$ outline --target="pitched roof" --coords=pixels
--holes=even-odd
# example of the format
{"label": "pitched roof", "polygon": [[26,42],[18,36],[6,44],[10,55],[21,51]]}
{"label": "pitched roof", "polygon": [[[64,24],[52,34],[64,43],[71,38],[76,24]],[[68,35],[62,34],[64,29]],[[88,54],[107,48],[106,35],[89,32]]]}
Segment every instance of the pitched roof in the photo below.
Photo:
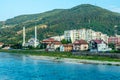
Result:
{"label": "pitched roof", "polygon": [[53,45],[51,44],[56,45],[61,45],[61,42],[57,41],[59,42],[54,42],[47,44],[49,45]]}
{"label": "pitched roof", "polygon": [[53,38],[47,38],[49,39],[44,39],[43,42],[55,41]]}
{"label": "pitched roof", "polygon": [[87,41],[80,39],[82,40],[78,40],[73,43],[76,45],[87,44],[88,44]]}
{"label": "pitched roof", "polygon": [[101,44],[102,42],[107,43],[102,40],[95,39],[97,40],[91,40],[93,41],[97,43],[97,44]]}
{"label": "pitched roof", "polygon": [[61,42],[59,41],[58,41],[52,38],[47,38],[49,39],[45,39],[41,42],[46,43],[52,43],[59,44]]}

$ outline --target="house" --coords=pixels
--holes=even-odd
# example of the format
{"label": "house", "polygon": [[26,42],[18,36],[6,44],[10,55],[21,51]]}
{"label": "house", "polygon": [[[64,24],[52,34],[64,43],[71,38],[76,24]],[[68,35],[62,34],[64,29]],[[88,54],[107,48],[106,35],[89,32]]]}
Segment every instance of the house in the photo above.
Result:
{"label": "house", "polygon": [[109,49],[107,43],[102,40],[96,40],[98,39],[95,40],[91,40],[89,43],[89,48],[91,52],[99,52],[103,51],[101,52],[113,50],[110,48]]}
{"label": "house", "polygon": [[61,41],[58,41],[53,38],[47,38],[49,39],[45,39],[40,43],[44,43],[47,44],[60,42]]}
{"label": "house", "polygon": [[48,44],[46,48],[46,51],[55,51],[54,44]]}
{"label": "house", "polygon": [[71,44],[62,44],[60,47],[60,52],[68,52],[72,51],[73,47],[73,45]]}
{"label": "house", "polygon": [[0,42],[0,49],[4,44],[5,43]]}
{"label": "house", "polygon": [[108,43],[111,43],[116,44],[120,43],[120,37],[109,37],[108,39]]}
{"label": "house", "polygon": [[7,46],[1,49],[7,50],[11,49],[10,46]]}
{"label": "house", "polygon": [[46,48],[47,51],[54,51],[60,47],[61,43],[62,42],[57,41],[55,42],[49,43]]}
{"label": "house", "polygon": [[50,38],[53,38],[55,40],[60,41],[64,39],[64,35],[60,35],[62,36],[54,36]]}
{"label": "house", "polygon": [[115,45],[115,48],[116,50],[120,50],[120,43],[119,43]]}
{"label": "house", "polygon": [[86,41],[81,39],[82,40],[76,40],[73,44],[73,50],[76,51],[81,51],[88,50],[88,43]]}

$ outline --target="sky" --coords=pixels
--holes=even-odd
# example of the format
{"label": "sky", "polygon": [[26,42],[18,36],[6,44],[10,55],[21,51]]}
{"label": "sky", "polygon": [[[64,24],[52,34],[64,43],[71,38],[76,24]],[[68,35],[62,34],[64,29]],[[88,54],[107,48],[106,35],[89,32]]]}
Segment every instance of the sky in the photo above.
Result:
{"label": "sky", "polygon": [[107,9],[115,12],[119,12],[120,14],[120,0],[0,0],[0,21],[3,21],[7,19],[12,18],[16,16],[27,14],[31,14],[40,13],[48,11],[55,9],[68,9],[81,4],[91,4]]}

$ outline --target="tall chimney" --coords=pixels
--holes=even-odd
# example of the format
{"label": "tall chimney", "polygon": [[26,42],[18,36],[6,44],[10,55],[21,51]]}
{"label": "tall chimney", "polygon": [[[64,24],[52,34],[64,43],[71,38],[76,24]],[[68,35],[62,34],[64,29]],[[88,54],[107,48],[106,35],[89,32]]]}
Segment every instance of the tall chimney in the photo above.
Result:
{"label": "tall chimney", "polygon": [[23,42],[22,46],[25,46],[25,35],[26,37],[25,32],[25,27],[23,27]]}

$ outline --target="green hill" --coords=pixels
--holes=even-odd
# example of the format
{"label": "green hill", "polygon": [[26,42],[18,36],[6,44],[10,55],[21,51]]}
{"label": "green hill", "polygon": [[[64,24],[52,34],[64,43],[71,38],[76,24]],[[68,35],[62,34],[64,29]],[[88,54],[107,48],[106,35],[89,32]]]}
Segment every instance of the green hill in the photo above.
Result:
{"label": "green hill", "polygon": [[36,25],[38,28],[38,36],[39,40],[42,40],[43,38],[47,38],[51,36],[59,35],[63,34],[64,30],[78,29],[83,28],[90,28],[96,31],[100,31],[106,34],[110,35],[114,35],[114,26],[116,25],[118,26],[117,29],[118,34],[120,34],[120,14],[101,8],[100,7],[88,4],[84,4],[77,6],[70,9],[57,9],[50,11],[38,14],[25,15],[21,15],[7,20],[3,22],[1,20],[0,25],[0,41],[8,43],[13,43],[22,42],[22,29],[24,25],[26,28],[27,35],[27,39],[34,36],[34,26]]}

